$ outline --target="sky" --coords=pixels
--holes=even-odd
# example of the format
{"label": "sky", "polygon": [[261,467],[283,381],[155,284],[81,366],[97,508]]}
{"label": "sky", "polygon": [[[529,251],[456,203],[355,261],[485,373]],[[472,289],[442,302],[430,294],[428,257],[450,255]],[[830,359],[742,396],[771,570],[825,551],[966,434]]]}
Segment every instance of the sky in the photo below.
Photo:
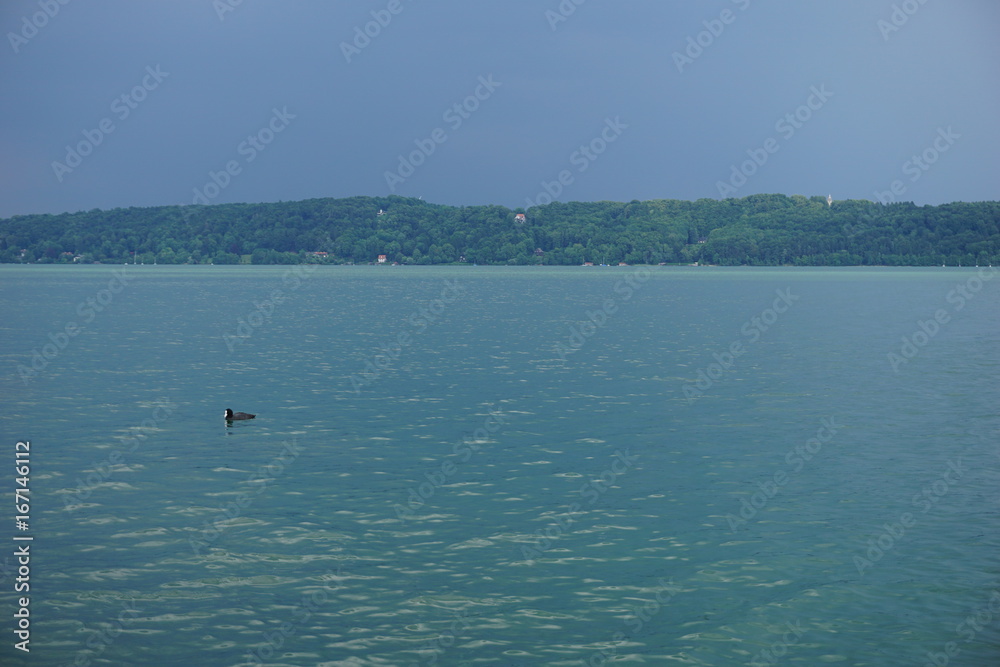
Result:
{"label": "sky", "polygon": [[0,217],[135,206],[286,201],[325,197],[400,195],[448,205],[499,205],[524,208],[553,201],[576,201],[721,198],[773,193],[932,204],[1000,199],[1000,4],[994,0],[483,0],[2,0],[0,18]]}

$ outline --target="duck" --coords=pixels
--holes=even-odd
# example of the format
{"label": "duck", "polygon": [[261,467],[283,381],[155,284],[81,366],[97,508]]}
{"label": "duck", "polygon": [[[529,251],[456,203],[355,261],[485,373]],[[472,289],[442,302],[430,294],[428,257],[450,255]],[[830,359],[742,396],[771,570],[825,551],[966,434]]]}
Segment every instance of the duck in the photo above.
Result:
{"label": "duck", "polygon": [[241,420],[245,420],[254,419],[257,415],[243,412],[238,412],[234,413],[232,410],[227,408],[225,411],[225,421]]}

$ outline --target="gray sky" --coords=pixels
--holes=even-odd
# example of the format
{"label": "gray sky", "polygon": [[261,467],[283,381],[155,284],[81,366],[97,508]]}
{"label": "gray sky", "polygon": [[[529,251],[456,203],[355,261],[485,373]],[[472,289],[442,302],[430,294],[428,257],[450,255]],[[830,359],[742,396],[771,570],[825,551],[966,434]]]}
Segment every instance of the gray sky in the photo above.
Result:
{"label": "gray sky", "polygon": [[442,204],[526,206],[553,198],[565,201],[740,197],[759,192],[896,200],[928,204],[999,199],[1000,163],[1000,3],[990,0],[751,0],[656,1],[568,0],[385,0],[322,2],[315,0],[4,0],[0,5],[0,215],[187,203],[256,202],[396,193]]}

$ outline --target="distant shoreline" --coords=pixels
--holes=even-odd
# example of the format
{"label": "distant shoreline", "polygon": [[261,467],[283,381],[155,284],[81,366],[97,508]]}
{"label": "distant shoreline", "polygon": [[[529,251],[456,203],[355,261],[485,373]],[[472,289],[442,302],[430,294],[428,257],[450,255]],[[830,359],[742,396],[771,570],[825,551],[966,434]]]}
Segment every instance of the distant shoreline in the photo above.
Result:
{"label": "distant shoreline", "polygon": [[557,202],[527,209],[498,206],[446,206],[398,196],[321,199],[265,204],[225,204],[94,210],[76,213],[17,216],[0,220],[0,264],[267,265],[324,264],[580,266],[584,264],[646,266],[968,266],[1000,264],[1000,201],[919,206],[906,202],[882,204],[864,200],[835,200],[829,196],[750,195],[741,199],[657,200],[622,202]]}

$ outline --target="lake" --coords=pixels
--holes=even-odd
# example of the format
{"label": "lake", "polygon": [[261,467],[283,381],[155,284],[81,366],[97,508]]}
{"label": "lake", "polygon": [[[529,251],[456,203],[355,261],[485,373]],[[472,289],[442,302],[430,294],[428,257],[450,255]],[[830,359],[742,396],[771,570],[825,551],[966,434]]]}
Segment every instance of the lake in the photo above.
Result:
{"label": "lake", "polygon": [[[1000,663],[1000,283],[993,268],[436,267],[4,266],[0,266],[4,408],[0,426],[7,465],[0,479],[8,545],[0,554],[5,629],[0,659],[3,665],[591,665],[640,663],[658,665],[995,665]],[[257,419],[226,424],[223,409],[257,413]]]}

